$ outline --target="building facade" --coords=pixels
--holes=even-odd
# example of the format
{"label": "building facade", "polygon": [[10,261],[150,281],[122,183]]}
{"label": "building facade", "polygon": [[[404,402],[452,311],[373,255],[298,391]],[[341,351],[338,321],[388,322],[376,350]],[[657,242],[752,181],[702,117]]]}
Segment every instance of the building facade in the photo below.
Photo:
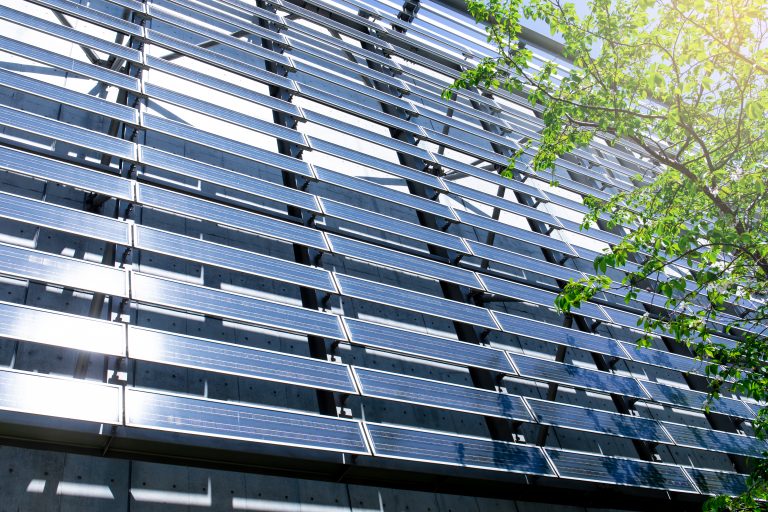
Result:
{"label": "building facade", "polygon": [[[579,229],[586,194],[601,197],[633,187],[632,175],[652,176],[655,168],[634,148],[597,144],[558,160],[555,188],[520,162],[511,179],[500,176],[510,154],[525,140],[536,139],[541,122],[522,96],[470,89],[444,101],[440,94],[464,68],[493,53],[482,31],[458,5],[434,0],[147,0],[5,0],[0,3],[0,502],[0,510],[266,510],[291,511],[696,510],[709,495],[743,490],[750,458],[766,449],[750,429],[757,405],[728,393],[705,413],[703,365],[670,340],[658,336],[652,349],[635,348],[637,318],[662,311],[664,301],[649,291],[627,305],[619,294],[604,294],[566,319],[552,310],[554,296],[568,280],[591,274],[594,255],[621,238],[622,230]],[[529,30],[530,46],[540,60],[555,58],[556,44]]]}

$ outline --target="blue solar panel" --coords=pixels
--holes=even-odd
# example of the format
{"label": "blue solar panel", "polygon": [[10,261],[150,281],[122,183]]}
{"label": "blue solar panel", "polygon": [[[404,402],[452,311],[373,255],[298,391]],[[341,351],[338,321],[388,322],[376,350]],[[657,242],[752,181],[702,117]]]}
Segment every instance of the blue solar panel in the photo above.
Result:
{"label": "blue solar panel", "polygon": [[575,452],[547,448],[546,452],[556,467],[559,475],[563,478],[594,482],[688,492],[696,492],[680,466],[642,461],[638,460]]}
{"label": "blue solar panel", "polygon": [[455,219],[455,215],[449,207],[438,202],[403,192],[362,179],[329,170],[315,165],[315,173],[320,181],[339,186],[352,191],[413,208],[449,219]]}
{"label": "blue solar panel", "polygon": [[506,166],[508,163],[508,157],[498,153],[484,149],[462,140],[461,138],[449,137],[437,131],[425,128],[426,135],[428,140],[439,145],[450,147],[456,151],[459,151],[490,163]]}
{"label": "blue solar panel", "polygon": [[338,316],[308,309],[273,302],[245,295],[232,293],[195,285],[178,282],[138,273],[132,273],[132,298],[138,301],[225,318],[229,318],[247,323],[251,323],[288,331],[339,339],[345,339]]}
{"label": "blue solar panel", "polygon": [[[211,183],[213,183],[275,201],[305,209],[312,212],[319,212],[319,204],[313,195],[268,181],[233,171],[169,153],[145,146],[139,146],[139,158],[142,163]],[[144,175],[152,175],[151,171],[144,170]]]}
{"label": "blue solar panel", "polygon": [[494,172],[478,168],[436,153],[432,155],[434,156],[440,166],[471,176],[511,189],[541,200],[547,201],[548,197],[538,188],[510,178],[506,178]]}
{"label": "blue solar panel", "polygon": [[128,354],[130,358],[245,377],[285,383],[352,394],[358,394],[347,366],[342,364],[284,353],[254,348],[199,338],[174,334],[130,326],[128,330]]}
{"label": "blue solar panel", "polygon": [[[673,406],[698,410],[704,410],[707,393],[671,386],[659,384],[654,382],[642,381],[642,384],[648,392],[653,401]],[[754,413],[741,401],[721,396],[710,405],[710,411],[742,418],[750,419],[754,417]]]}
{"label": "blue solar panel", "polygon": [[632,360],[660,367],[688,373],[703,375],[707,363],[697,359],[667,352],[663,350],[657,350],[649,348],[639,347],[635,344],[621,342],[622,345]]}
{"label": "blue solar panel", "polygon": [[617,375],[611,373],[579,367],[572,365],[515,354],[509,354],[520,375],[543,381],[562,384],[579,388],[590,389],[607,393],[613,393],[645,399],[647,395],[639,384],[634,379]]}
{"label": "blue solar panel", "polygon": [[119,356],[125,356],[125,328],[123,324],[57,312],[15,304],[0,302],[0,337],[45,344],[97,353]]}
{"label": "blue solar panel", "polygon": [[670,434],[677,445],[687,447],[754,457],[762,457],[764,452],[768,449],[768,443],[753,437],[717,431],[710,428],[700,428],[679,424],[663,422],[663,425]]}
{"label": "blue solar panel", "polygon": [[411,291],[396,287],[341,274],[334,274],[342,295],[376,303],[383,304],[416,312],[497,330],[497,325],[487,309],[423,293]]}
{"label": "blue solar panel", "polygon": [[742,474],[720,471],[685,468],[685,470],[695,483],[702,494],[713,495],[724,495],[736,496],[741,494],[747,490],[747,476]]}
{"label": "blue solar panel", "polygon": [[361,386],[361,393],[366,396],[471,413],[522,421],[531,421],[531,416],[521,398],[517,396],[465,386],[394,374],[370,369],[355,367],[354,371]]}
{"label": "blue solar panel", "polygon": [[622,358],[626,358],[626,354],[622,350],[617,341],[609,338],[574,329],[569,328],[554,324],[530,319],[514,315],[494,311],[493,314],[504,332],[575,348]]}
{"label": "blue solar panel", "polygon": [[135,244],[137,248],[251,274],[257,275],[333,293],[337,291],[328,271],[314,267],[219,244],[159,230],[139,225],[135,225]]}
{"label": "blue solar panel", "polygon": [[356,259],[366,261],[376,265],[389,267],[444,281],[456,283],[476,289],[483,288],[473,272],[454,266],[384,248],[328,233],[327,236],[332,252]]}
{"label": "blue solar panel", "polygon": [[126,276],[125,271],[111,267],[86,261],[4,244],[0,242],[0,274],[9,275],[35,281],[123,297],[127,296],[126,287]]}
{"label": "blue solar panel", "polygon": [[0,147],[0,169],[16,173],[27,175],[86,190],[102,193],[109,196],[124,199],[132,199],[132,190],[131,181],[117,176],[28,153],[5,147]]}
{"label": "blue solar panel", "polygon": [[0,410],[17,412],[101,423],[120,425],[122,421],[121,408],[121,387],[87,380],[55,377],[3,369],[0,373]]}
{"label": "blue solar panel", "polygon": [[365,422],[365,426],[369,433],[373,446],[374,455],[384,457],[491,470],[539,475],[554,475],[547,461],[538,447],[470,437],[451,435],[430,431],[394,427]]}
{"label": "blue solar panel", "polygon": [[606,232],[594,226],[589,229],[581,229],[581,224],[567,219],[560,219],[562,226],[566,229],[574,233],[613,245],[618,244],[623,238],[615,234]]}
{"label": "blue solar panel", "polygon": [[398,235],[426,243],[444,247],[462,253],[467,252],[467,248],[460,237],[437,230],[428,228],[415,223],[405,221],[392,217],[373,212],[368,210],[351,206],[325,198],[318,198],[326,215],[346,221]]}
{"label": "blue solar panel", "polygon": [[140,203],[150,207],[178,214],[209,221],[219,224],[236,228],[258,234],[308,246],[324,250],[329,249],[320,231],[296,223],[292,223],[275,219],[249,211],[223,205],[154,187],[139,183],[137,197]]}
{"label": "blue solar panel", "polygon": [[[557,294],[552,292],[514,282],[480,274],[479,278],[489,292],[511,298],[550,308],[554,307],[555,299]],[[607,320],[607,317],[599,306],[591,303],[584,303],[578,308],[573,310],[573,314],[587,316],[600,320]]]}
{"label": "blue solar panel", "polygon": [[27,132],[76,145],[99,152],[105,153],[130,160],[136,160],[136,145],[132,142],[107,135],[100,132],[90,130],[28,112],[0,105],[0,119],[3,125],[18,129]]}
{"label": "blue solar panel", "polygon": [[505,198],[485,193],[473,188],[460,185],[449,180],[446,180],[446,186],[449,192],[457,195],[466,199],[474,200],[524,217],[546,223],[555,226],[559,226],[559,221],[551,215],[545,212]]}
{"label": "blue solar panel", "polygon": [[572,405],[531,398],[525,398],[532,410],[538,423],[575,430],[605,434],[660,443],[673,443],[672,439],[666,433],[657,421],[636,416],[625,415]]}
{"label": "blue solar panel", "polygon": [[27,223],[125,245],[130,243],[128,224],[111,218],[22,197],[0,192],[0,217],[11,219]]}
{"label": "blue solar panel", "polygon": [[344,317],[344,321],[352,343],[397,353],[421,357],[462,366],[468,366],[488,369],[511,375],[516,373],[503,351],[459,341],[381,325]]}
{"label": "blue solar panel", "polygon": [[467,239],[465,242],[474,256],[504,265],[510,266],[514,268],[566,281],[573,279],[577,280],[586,277],[580,271],[514,252]]}
{"label": "blue solar panel", "polygon": [[127,426],[271,444],[359,454],[369,454],[359,421],[355,421],[296,412],[174,395],[130,388],[125,391],[125,413]]}
{"label": "blue solar panel", "polygon": [[473,214],[465,211],[457,210],[456,213],[460,221],[465,224],[490,232],[524,242],[570,255],[576,255],[573,249],[565,242],[547,235],[514,226],[498,221],[486,216]]}

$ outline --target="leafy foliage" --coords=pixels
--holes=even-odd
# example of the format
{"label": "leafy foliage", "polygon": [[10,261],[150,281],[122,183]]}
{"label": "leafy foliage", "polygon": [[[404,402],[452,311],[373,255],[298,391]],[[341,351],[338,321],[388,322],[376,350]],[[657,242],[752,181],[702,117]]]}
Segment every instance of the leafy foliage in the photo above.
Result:
{"label": "leafy foliage", "polygon": [[[489,42],[498,50],[498,57],[488,58],[463,73],[445,93],[447,98],[465,88],[501,89],[525,97],[543,122],[539,140],[523,140],[509,167],[526,166],[539,173],[553,171],[561,157],[597,139],[628,150],[656,166],[655,171],[634,176],[635,189],[617,194],[607,201],[586,197],[590,212],[583,220],[584,229],[596,224],[623,234],[622,242],[607,248],[595,262],[595,276],[569,283],[556,300],[557,308],[566,312],[605,289],[621,289],[629,302],[647,288],[666,297],[665,305],[643,316],[639,326],[645,333],[640,344],[649,344],[653,335],[662,334],[685,344],[705,362],[713,400],[726,388],[756,400],[768,400],[768,333],[762,333],[768,313],[764,300],[768,291],[768,117],[768,19],[765,0],[590,0],[588,14],[580,16],[573,5],[556,0],[467,0],[468,10],[477,21],[485,24]],[[562,53],[572,66],[539,60],[520,40],[522,18],[543,21],[563,43]],[[710,510],[757,510],[767,495],[768,463],[755,461],[748,493],[736,499],[720,497],[709,503]],[[741,340],[732,349],[711,336],[722,331]],[[768,433],[768,414],[763,410],[754,424],[760,437]],[[618,281],[608,277],[628,262],[635,262]]]}

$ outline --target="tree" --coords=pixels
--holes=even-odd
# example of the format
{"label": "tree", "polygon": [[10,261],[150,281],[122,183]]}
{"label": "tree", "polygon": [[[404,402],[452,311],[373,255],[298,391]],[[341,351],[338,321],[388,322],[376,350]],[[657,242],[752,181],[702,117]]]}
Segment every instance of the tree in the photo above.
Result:
{"label": "tree", "polygon": [[[583,229],[602,221],[605,228],[617,230],[624,237],[595,260],[595,276],[567,284],[555,302],[558,309],[567,312],[604,289],[620,289],[628,303],[647,287],[667,298],[663,309],[645,315],[639,325],[646,334],[638,341],[645,345],[656,332],[688,345],[695,355],[705,361],[713,401],[726,388],[760,401],[768,400],[768,333],[762,333],[768,311],[765,300],[768,293],[768,119],[768,20],[765,0],[590,0],[588,14],[580,16],[573,5],[555,0],[467,0],[468,10],[477,21],[486,24],[488,39],[499,53],[463,73],[445,93],[446,98],[463,88],[500,89],[526,97],[543,122],[539,140],[527,140],[512,158],[506,173],[522,165],[544,175],[553,170],[559,158],[597,139],[631,149],[634,154],[657,166],[655,171],[634,176],[635,188],[604,201],[586,197],[590,212],[583,220]],[[562,55],[572,66],[548,62],[532,66],[533,53],[520,41],[522,17],[546,23],[562,43]],[[737,499],[719,497],[708,504],[713,509],[752,510],[766,497],[768,464],[763,460],[755,463],[748,491]],[[768,410],[762,409],[753,423],[760,437],[768,433]],[[635,263],[618,282],[607,276],[608,267],[622,268],[629,261]],[[719,332],[739,340],[731,345],[711,336]]]}

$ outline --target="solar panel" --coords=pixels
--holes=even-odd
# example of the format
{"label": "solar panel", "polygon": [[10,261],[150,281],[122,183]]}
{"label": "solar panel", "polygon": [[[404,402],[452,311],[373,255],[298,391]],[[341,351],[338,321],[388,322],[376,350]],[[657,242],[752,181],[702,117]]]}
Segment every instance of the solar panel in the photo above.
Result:
{"label": "solar panel", "polygon": [[627,358],[626,354],[614,339],[550,323],[530,319],[515,315],[494,311],[494,316],[504,332],[579,349],[608,355],[621,358]]}
{"label": "solar panel", "polygon": [[22,12],[0,5],[0,18],[36,30],[97,50],[137,63],[141,63],[141,53],[134,49],[119,44],[113,43],[92,35],[84,33],[72,28],[36,17],[27,13]]}
{"label": "solar panel", "polygon": [[293,129],[265,120],[204,101],[147,82],[145,86],[146,93],[151,99],[163,101],[215,118],[244,127],[251,130],[284,140],[305,148],[309,146],[303,134]]}
{"label": "solar panel", "polygon": [[447,206],[435,201],[406,193],[363,179],[332,171],[318,166],[314,166],[318,180],[338,186],[352,191],[413,208],[445,218],[452,219],[456,218],[451,209]]}
{"label": "solar panel", "polygon": [[150,186],[143,184],[139,184],[137,190],[137,198],[140,203],[150,207],[237,228],[254,233],[308,246],[324,250],[329,249],[321,232],[296,223],[292,223],[275,219],[249,211],[223,205]]}
{"label": "solar panel", "polygon": [[345,339],[338,316],[304,308],[274,302],[245,295],[189,284],[169,280],[138,273],[132,273],[132,298],[136,301],[185,310],[274,328],[287,331],[338,339]]}
{"label": "solar panel", "polygon": [[546,223],[553,226],[559,226],[560,224],[556,218],[545,212],[498,196],[485,193],[473,188],[463,186],[446,179],[446,186],[449,192],[460,196],[466,199],[474,200],[524,217]]}
{"label": "solar panel", "polygon": [[268,72],[261,68],[221,54],[211,51],[151,29],[147,29],[146,33],[151,42],[172,51],[201,61],[214,66],[223,68],[230,72],[270,85],[274,85],[295,92],[296,88],[294,81],[277,74]]}
{"label": "solar panel", "polygon": [[487,369],[510,375],[516,373],[503,351],[488,347],[396,328],[350,318],[344,317],[343,321],[352,344],[361,345],[396,353],[426,358],[437,361],[454,364],[465,367],[474,367]]}
{"label": "solar panel", "polygon": [[67,232],[125,245],[130,244],[129,227],[127,223],[111,218],[22,197],[11,194],[0,192],[0,217]]}
{"label": "solar panel", "polygon": [[613,245],[618,244],[622,239],[622,237],[618,235],[604,231],[595,226],[588,229],[581,229],[581,224],[567,219],[559,219],[562,226],[566,229],[574,233]]}
{"label": "solar panel", "polygon": [[486,216],[473,214],[466,211],[456,210],[456,214],[462,223],[471,226],[490,232],[535,245],[540,247],[558,251],[564,254],[575,255],[574,251],[567,243],[544,234],[517,227],[498,221]]}
{"label": "solar panel", "polygon": [[230,82],[186,67],[151,55],[146,55],[147,67],[164,72],[193,82],[246,100],[250,102],[289,114],[299,119],[303,119],[303,113],[297,105]]}
{"label": "solar panel", "polygon": [[139,37],[143,36],[142,27],[129,21],[110,15],[100,10],[94,9],[66,0],[33,0],[35,3],[89,22],[107,28],[112,29],[125,34]]}
{"label": "solar panel", "polygon": [[[155,19],[175,26],[192,33],[196,36],[201,36],[225,46],[231,47],[257,57],[283,65],[289,69],[293,69],[292,61],[289,57],[238,38],[211,28],[189,17],[183,18],[174,15],[171,10],[149,3],[147,7],[148,14]],[[260,36],[267,36],[271,31],[261,29],[257,26],[250,25],[249,32],[258,31]],[[280,39],[280,35],[273,32],[274,36],[267,37],[272,40],[279,38],[278,42],[283,43],[287,42],[284,37]],[[194,8],[195,4],[183,4],[187,5]]]}
{"label": "solar panel", "polygon": [[138,124],[138,111],[128,106],[117,103],[93,96],[77,92],[3,69],[0,69],[0,85],[50,100],[80,108],[98,114],[106,116],[132,124]]}
{"label": "solar panel", "polygon": [[[550,308],[554,307],[556,293],[551,292],[530,286],[481,274],[477,274],[479,278],[489,292]],[[582,304],[579,308],[573,310],[573,314],[587,316],[600,320],[607,320],[607,317],[599,306],[588,302]]]}
{"label": "solar panel", "polygon": [[[395,73],[400,73],[402,70],[398,63],[385,55],[361,48],[360,46],[347,42],[342,39],[330,36],[317,30],[313,30],[309,27],[303,24],[297,23],[292,20],[285,20],[290,34],[299,33],[304,34],[314,40],[320,40],[339,49],[352,53],[365,59],[387,67]],[[290,44],[294,40],[290,35],[286,37]]]}
{"label": "solar panel", "polygon": [[702,494],[713,495],[724,495],[736,496],[741,494],[747,490],[747,475],[729,472],[691,468],[684,468],[686,472],[694,482]]}
{"label": "solar panel", "polygon": [[504,177],[496,173],[478,168],[468,164],[434,153],[433,156],[440,166],[471,176],[511,189],[544,201],[549,201],[548,196],[536,187],[526,184],[514,179]]}
{"label": "solar panel", "polygon": [[699,428],[686,425],[664,422],[663,425],[672,437],[677,445],[687,447],[754,457],[763,457],[763,453],[768,449],[768,442],[748,436],[717,431],[710,428]]}
{"label": "solar panel", "polygon": [[398,152],[407,154],[428,162],[434,161],[433,160],[429,151],[387,135],[379,134],[349,123],[343,122],[334,117],[324,115],[308,109],[304,109],[305,116],[307,120],[343,133],[348,136],[353,136]]}
{"label": "solar panel", "polygon": [[0,336],[2,337],[109,355],[125,356],[125,329],[122,323],[104,321],[92,318],[62,313],[10,303],[0,302]]}
{"label": "solar panel", "polygon": [[125,392],[126,426],[182,433],[279,445],[349,453],[369,454],[359,421],[357,421],[255,406],[160,393],[141,389],[127,388]]}
{"label": "solar panel", "polygon": [[521,398],[517,396],[465,386],[406,376],[364,368],[354,367],[353,370],[361,387],[361,393],[366,396],[471,413],[522,421],[531,421],[531,416]]}
{"label": "solar panel", "polygon": [[510,251],[471,240],[466,239],[465,242],[471,251],[472,255],[494,262],[531,272],[545,276],[566,281],[573,279],[577,280],[586,277],[580,271]]}
{"label": "solar panel", "polygon": [[[642,381],[642,385],[647,391],[653,401],[664,404],[698,410],[703,410],[707,396],[707,393],[660,384],[654,382]],[[710,405],[710,411],[742,418],[750,419],[754,417],[754,413],[741,401],[721,396]]]}
{"label": "solar panel", "polygon": [[35,177],[74,187],[105,194],[109,196],[128,200],[132,199],[132,190],[131,181],[108,173],[86,168],[52,159],[5,147],[0,147],[0,169]]}
{"label": "solar panel", "polygon": [[211,183],[217,184],[268,199],[305,209],[311,212],[319,212],[319,204],[312,194],[307,193],[265,180],[169,153],[145,146],[139,146],[139,159],[142,163]]}
{"label": "solar panel", "polygon": [[86,421],[118,425],[122,423],[121,406],[121,388],[118,386],[78,379],[54,377],[36,373],[34,374],[6,369],[1,369],[0,374],[0,410]]}
{"label": "solar panel", "polygon": [[318,198],[326,215],[356,224],[402,236],[428,244],[439,246],[463,253],[468,251],[460,237],[399,219],[324,198]]}
{"label": "solar panel", "polygon": [[187,336],[180,335],[130,326],[128,330],[128,354],[130,358],[256,379],[265,380],[334,391],[350,394],[358,394],[347,365],[307,357]]}
{"label": "solar panel", "polygon": [[584,368],[573,365],[521,355],[508,353],[520,375],[538,380],[586,389],[644,399],[648,396],[635,379],[597,370]]}
{"label": "solar panel", "polygon": [[470,143],[464,142],[460,138],[450,137],[434,130],[425,128],[426,138],[429,141],[442,146],[449,147],[454,150],[473,156],[484,161],[504,166],[508,165],[509,158],[505,156],[492,151],[486,150]]}
{"label": "solar panel", "polygon": [[476,306],[439,297],[379,283],[341,274],[334,274],[341,294],[346,296],[416,312],[439,317],[492,329],[498,329],[488,310]]}
{"label": "solar panel", "polygon": [[252,252],[207,241],[197,239],[140,225],[135,225],[135,246],[140,249],[247,273],[332,293],[336,293],[336,289],[328,271],[315,267]]}
{"label": "solar panel", "polygon": [[135,160],[135,144],[129,141],[121,139],[35,114],[0,105],[0,118],[4,125],[27,132],[65,142],[130,160]]}
{"label": "solar panel", "polygon": [[138,92],[140,88],[138,79],[109,69],[84,62],[17,41],[8,38],[0,35],[0,50],[1,50],[52,66],[57,69],[96,80],[128,90]]}
{"label": "solar panel", "polygon": [[[229,4],[230,10],[234,8],[242,12],[240,14],[247,14],[246,18],[250,20],[254,15],[259,18],[273,22],[281,29],[286,27],[287,20],[281,16],[273,12],[240,0],[220,0],[221,3]],[[272,4],[279,6],[283,3],[279,0],[275,0]]]}
{"label": "solar panel", "polygon": [[[430,119],[447,126],[451,128],[449,133],[454,133],[458,130],[469,134],[503,146],[509,148],[517,148],[517,143],[510,139],[492,132],[480,129],[473,125],[458,118],[446,116],[436,109],[424,104],[420,104],[418,108],[420,117]],[[501,121],[501,129],[508,130],[509,126]],[[492,123],[499,126],[500,122],[498,118]],[[418,89],[415,94],[420,96],[419,92],[426,89]],[[477,117],[470,112],[468,116]],[[474,113],[480,112],[474,109]],[[454,103],[450,104],[453,108]]]}
{"label": "solar panel", "polygon": [[422,172],[378,158],[369,154],[356,151],[312,136],[308,136],[309,143],[313,150],[329,154],[355,164],[359,164],[397,176],[407,180],[417,182],[439,190],[445,190],[445,187],[441,180],[435,176]]}
{"label": "solar panel", "polygon": [[127,296],[126,285],[126,276],[125,271],[111,267],[86,261],[0,243],[0,274],[9,275],[46,283],[103,293],[107,295]]}
{"label": "solar panel", "polygon": [[396,427],[366,422],[365,426],[372,443],[374,455],[382,457],[508,472],[552,476],[553,472],[539,447],[471,437],[453,435],[430,431]]}
{"label": "solar panel", "polygon": [[659,443],[673,443],[671,439],[657,421],[640,417],[621,414],[527,397],[526,400],[532,411],[537,422],[541,424],[587,432],[591,432],[654,442]]}
{"label": "solar panel", "polygon": [[304,176],[313,177],[310,168],[306,162],[271,151],[262,149],[252,145],[236,141],[226,137],[214,134],[194,128],[189,125],[150,114],[142,113],[142,125],[148,129],[192,142],[238,156],[263,164],[290,171]]}
{"label": "solar panel", "polygon": [[643,347],[639,347],[635,344],[622,342],[622,345],[632,360],[660,367],[688,373],[703,375],[707,363],[693,358],[671,353],[663,350],[657,350]]}
{"label": "solar panel", "polygon": [[333,253],[340,254],[351,258],[365,261],[373,264],[397,269],[440,280],[454,283],[481,290],[482,286],[473,272],[458,267],[380,247],[333,234],[327,233],[326,235]]}
{"label": "solar panel", "polygon": [[563,478],[628,486],[687,492],[697,492],[685,474],[682,468],[676,465],[648,462],[644,461],[546,448],[546,452],[554,464],[559,474]]}

